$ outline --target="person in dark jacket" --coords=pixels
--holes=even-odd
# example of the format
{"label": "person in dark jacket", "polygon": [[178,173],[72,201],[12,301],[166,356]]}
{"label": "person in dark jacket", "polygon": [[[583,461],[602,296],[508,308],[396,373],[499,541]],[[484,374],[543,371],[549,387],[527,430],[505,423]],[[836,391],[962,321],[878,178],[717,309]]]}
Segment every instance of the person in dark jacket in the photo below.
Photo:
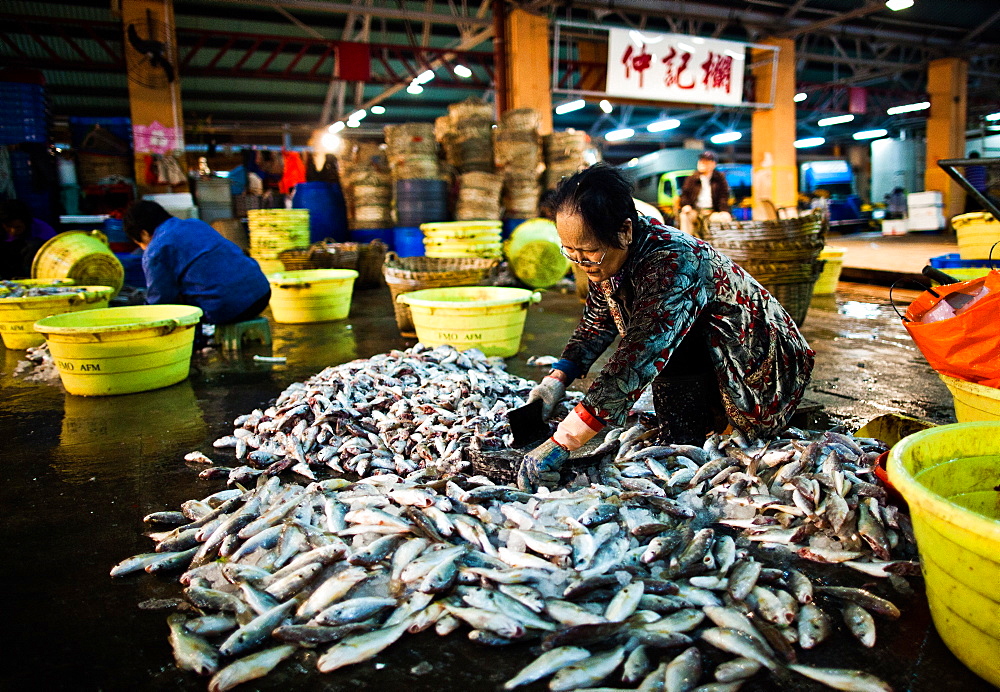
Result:
{"label": "person in dark jacket", "polygon": [[56,232],[49,224],[35,217],[27,204],[20,200],[8,200],[0,208],[0,279],[30,278],[34,257],[45,242],[55,236]]}
{"label": "person in dark jacket", "polygon": [[634,402],[651,383],[655,410],[664,442],[702,445],[709,434],[731,427],[750,439],[777,433],[786,427],[808,384],[815,356],[782,304],[740,267],[703,241],[636,213],[629,184],[619,170],[600,163],[562,182],[553,203],[563,254],[588,274],[589,292],[582,319],[552,371],[530,392],[529,401],[540,399],[547,419],[575,377],[583,376],[619,335],[621,341],[581,401],[560,424],[552,437],[525,456],[519,470],[519,486],[533,492],[538,483],[558,480],[558,470],[568,457],[607,425],[623,426]]}
{"label": "person in dark jacket", "polygon": [[679,198],[679,218],[681,231],[696,235],[699,218],[707,216],[713,221],[731,221],[729,200],[730,188],[725,177],[717,168],[717,158],[715,152],[705,151],[699,156],[696,166],[696,172],[684,180]]}
{"label": "person in dark jacket", "polygon": [[268,305],[271,292],[269,282],[256,261],[245,255],[240,248],[201,220],[175,218],[156,202],[143,200],[134,203],[124,214],[123,223],[125,233],[143,249],[142,265],[147,284],[147,301],[151,304],[183,304],[197,306],[203,310],[203,321],[212,324],[229,324],[248,320],[258,316]]}

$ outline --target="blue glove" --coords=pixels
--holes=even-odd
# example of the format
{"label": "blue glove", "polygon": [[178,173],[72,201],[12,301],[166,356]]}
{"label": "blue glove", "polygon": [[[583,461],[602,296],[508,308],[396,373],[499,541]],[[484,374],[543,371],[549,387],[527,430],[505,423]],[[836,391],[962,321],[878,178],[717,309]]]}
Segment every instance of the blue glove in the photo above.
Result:
{"label": "blue glove", "polygon": [[551,437],[523,457],[518,474],[518,485],[521,490],[527,492],[534,492],[541,481],[545,484],[557,483],[559,479],[559,470],[570,455],[569,451]]}

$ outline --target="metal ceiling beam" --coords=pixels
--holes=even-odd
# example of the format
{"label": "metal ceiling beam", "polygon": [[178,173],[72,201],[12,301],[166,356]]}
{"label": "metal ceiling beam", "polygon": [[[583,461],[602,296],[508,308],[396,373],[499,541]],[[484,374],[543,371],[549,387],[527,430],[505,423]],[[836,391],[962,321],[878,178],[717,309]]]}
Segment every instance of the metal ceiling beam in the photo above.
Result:
{"label": "metal ceiling beam", "polygon": [[967,35],[960,40],[960,45],[967,45],[977,36],[995,23],[1000,19],[1000,10],[999,10],[989,18],[967,34]]}
{"label": "metal ceiling beam", "polygon": [[862,17],[884,8],[884,3],[879,0],[868,0],[863,5],[851,11],[807,24],[794,28],[779,34],[780,37],[787,38],[793,38],[801,34],[812,33],[816,32],[852,19]]}
{"label": "metal ceiling beam", "polygon": [[280,7],[325,13],[346,14],[361,12],[370,16],[390,19],[407,20],[453,25],[459,22],[472,26],[489,27],[492,20],[466,16],[457,17],[453,14],[404,10],[373,6],[361,9],[355,4],[332,2],[321,0],[212,0],[216,2],[234,4],[243,6],[252,5],[275,8]]}

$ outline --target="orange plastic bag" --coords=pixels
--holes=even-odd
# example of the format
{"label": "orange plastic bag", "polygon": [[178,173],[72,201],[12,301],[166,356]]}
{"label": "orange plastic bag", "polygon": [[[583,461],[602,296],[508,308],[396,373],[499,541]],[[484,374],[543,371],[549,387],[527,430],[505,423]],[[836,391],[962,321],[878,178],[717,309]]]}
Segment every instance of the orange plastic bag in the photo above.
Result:
{"label": "orange plastic bag", "polygon": [[[903,319],[905,327],[932,368],[952,377],[991,387],[1000,387],[1000,270],[992,270],[984,277],[937,287],[922,294],[910,304]],[[989,292],[965,307],[958,307],[953,316],[933,322],[921,322],[925,315],[951,296],[949,303],[962,303],[955,294],[971,296],[980,292],[984,286]]]}

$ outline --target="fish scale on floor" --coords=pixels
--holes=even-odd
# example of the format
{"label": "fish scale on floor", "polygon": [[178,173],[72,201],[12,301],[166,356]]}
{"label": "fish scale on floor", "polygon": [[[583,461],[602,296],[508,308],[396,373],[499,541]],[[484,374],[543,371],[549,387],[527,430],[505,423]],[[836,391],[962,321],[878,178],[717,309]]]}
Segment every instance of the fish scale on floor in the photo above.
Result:
{"label": "fish scale on floor", "polygon": [[[708,438],[704,446],[657,444],[653,433],[640,424],[609,433],[599,450],[600,463],[568,472],[564,487],[530,494],[467,473],[472,442],[496,446],[507,439],[505,408],[519,406],[531,385],[475,353],[417,347],[335,367],[287,388],[271,407],[239,417],[231,440],[237,458],[264,449],[273,457],[215,473],[237,486],[147,517],[149,523],[174,528],[154,534],[155,551],[123,560],[111,574],[179,572],[183,595],[196,611],[190,618],[182,608],[169,617],[170,640],[178,667],[211,677],[210,690],[224,690],[265,675],[296,652],[316,650],[316,669],[325,673],[370,659],[409,633],[432,629],[444,636],[466,629],[471,640],[493,647],[529,641],[544,653],[504,685],[507,690],[548,677],[553,691],[608,685],[646,690],[732,690],[754,676],[770,675],[779,682],[797,674],[837,689],[887,691],[889,685],[864,671],[798,665],[797,649],[812,649],[841,631],[864,647],[874,645],[877,621],[900,616],[894,603],[873,591],[848,585],[858,573],[905,591],[905,577],[919,571],[908,516],[892,504],[873,473],[875,459],[886,447],[876,440],[790,428],[778,439],[748,441],[738,434]],[[320,470],[358,475],[358,480],[315,477]],[[820,585],[806,575],[815,562],[826,572]],[[734,656],[709,671],[702,666],[723,653]]]}

